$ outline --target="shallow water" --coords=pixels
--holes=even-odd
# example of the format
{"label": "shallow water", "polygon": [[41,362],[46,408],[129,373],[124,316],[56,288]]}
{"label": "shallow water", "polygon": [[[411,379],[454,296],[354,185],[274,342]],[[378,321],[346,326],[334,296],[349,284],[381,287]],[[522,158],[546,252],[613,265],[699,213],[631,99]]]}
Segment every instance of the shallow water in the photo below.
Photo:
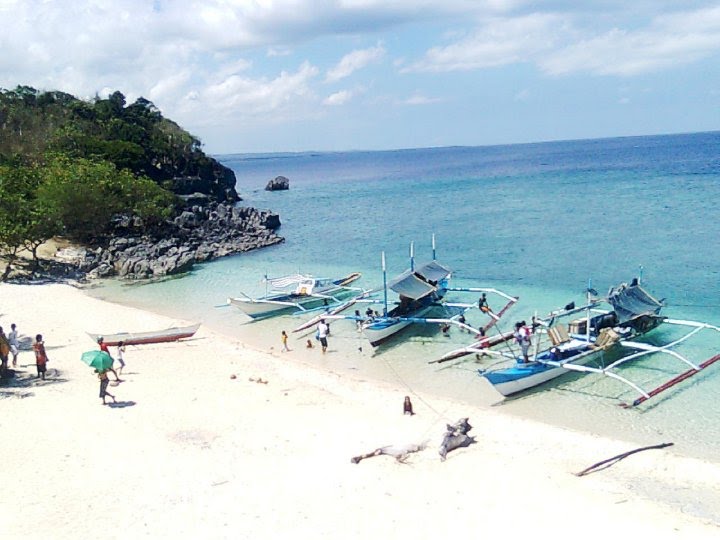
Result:
{"label": "shallow water", "polygon": [[[401,272],[408,266],[408,245],[414,240],[417,261],[431,258],[430,236],[436,234],[438,259],[454,271],[453,285],[495,287],[522,299],[503,321],[503,330],[516,321],[558,308],[573,300],[579,303],[588,284],[601,292],[642,272],[644,286],[667,302],[666,315],[720,324],[718,284],[720,220],[715,204],[720,198],[720,133],[697,134],[471,148],[448,148],[371,152],[220,156],[221,161],[235,170],[244,204],[279,212],[285,244],[204,264],[185,277],[147,284],[109,283],[90,292],[104,298],[161,312],[183,320],[198,320],[212,328],[264,348],[279,347],[280,331],[294,328],[309,317],[286,316],[252,323],[235,308],[217,307],[241,291],[255,296],[263,293],[262,275],[276,276],[298,271],[334,277],[361,270],[360,287],[371,288],[381,285],[380,253],[385,250],[389,275]],[[476,372],[490,360],[429,364],[443,353],[470,341],[469,336],[455,329],[445,338],[430,326],[407,333],[374,351],[348,321],[333,322],[330,353],[321,359],[318,351],[301,351],[314,363],[362,378],[385,381],[430,403],[434,394],[571,428],[647,443],[674,442],[679,453],[717,460],[720,455],[720,366],[713,367],[638,408],[626,410],[616,405],[637,396],[612,380],[569,374],[517,399],[503,400]],[[623,371],[648,387],[684,369],[670,357],[642,361],[646,369]],[[720,351],[720,336],[708,334],[682,346],[682,352],[698,362]],[[267,180],[281,174],[291,179],[290,191],[265,192]],[[663,327],[650,336],[655,340],[671,340],[677,332]],[[291,347],[300,349],[311,334],[298,339],[291,334]],[[478,296],[453,293],[452,299],[474,301]],[[477,313],[468,312],[468,321],[477,326],[482,322]],[[87,329],[107,332],[120,329]]]}

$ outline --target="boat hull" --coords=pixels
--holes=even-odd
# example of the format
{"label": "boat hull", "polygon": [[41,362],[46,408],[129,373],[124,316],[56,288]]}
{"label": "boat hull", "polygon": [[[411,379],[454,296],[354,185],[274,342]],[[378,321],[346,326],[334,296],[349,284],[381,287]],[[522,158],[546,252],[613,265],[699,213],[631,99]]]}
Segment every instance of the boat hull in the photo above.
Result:
{"label": "boat hull", "polygon": [[126,345],[138,345],[171,342],[191,337],[195,334],[201,323],[185,327],[175,327],[158,331],[148,332],[105,334],[97,334],[87,333],[95,341],[102,337],[104,343],[108,346],[115,346],[122,342]]}
{"label": "boat hull", "polygon": [[236,307],[252,319],[266,318],[297,310],[307,310],[330,304],[333,299],[337,300],[349,297],[358,291],[344,288],[361,277],[361,273],[352,273],[345,277],[335,280],[331,286],[317,289],[314,294],[324,295],[329,298],[319,298],[315,296],[295,293],[279,294],[257,299],[246,297],[229,298],[227,303]]}
{"label": "boat hull", "polygon": [[[529,389],[542,384],[569,372],[569,368],[551,365],[540,362],[531,362],[526,364],[519,363],[509,368],[481,373],[482,376],[488,380],[498,392],[504,396],[509,396]],[[585,365],[601,356],[605,352],[601,349],[590,349],[564,361],[564,364]]]}
{"label": "boat hull", "polygon": [[[374,347],[379,345],[411,324],[412,321],[397,320],[389,319],[383,319],[371,323],[363,328],[363,333]],[[407,318],[417,318],[424,317],[433,307],[433,305],[429,305],[411,314],[406,315]]]}

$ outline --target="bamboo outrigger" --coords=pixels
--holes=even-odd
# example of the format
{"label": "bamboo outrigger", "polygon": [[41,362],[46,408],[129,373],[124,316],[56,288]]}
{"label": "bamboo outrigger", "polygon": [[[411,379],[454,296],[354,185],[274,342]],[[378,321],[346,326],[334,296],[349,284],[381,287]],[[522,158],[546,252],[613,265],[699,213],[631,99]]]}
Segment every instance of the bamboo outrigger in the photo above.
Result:
{"label": "bamboo outrigger", "polygon": [[[577,308],[572,305],[545,318],[533,318],[534,351],[527,361],[512,350],[507,333],[494,336],[495,344],[505,343],[506,350],[483,348],[477,344],[450,352],[434,362],[442,362],[479,352],[512,360],[512,365],[503,368],[477,371],[503,395],[508,396],[535,387],[570,371],[607,376],[628,386],[641,395],[636,400],[620,404],[625,407],[636,406],[689,378],[720,360],[720,355],[716,355],[697,365],[673,349],[703,330],[720,332],[719,327],[702,322],[672,319],[659,315],[664,304],[645,291],[636,278],[630,285],[624,284],[610,290],[606,298],[601,299],[594,297],[588,288],[587,304]],[[647,391],[618,372],[619,367],[650,354],[666,354],[682,362],[688,369],[651,390]],[[657,346],[636,340],[661,325],[671,325],[691,329],[687,333],[665,345]],[[625,350],[633,351],[603,367],[588,366],[591,361],[602,359],[610,349],[615,352]],[[568,326],[558,323],[562,318],[585,311],[586,318],[570,322]],[[610,303],[612,311],[597,309],[601,302]],[[550,342],[546,345],[540,345],[544,336]]]}

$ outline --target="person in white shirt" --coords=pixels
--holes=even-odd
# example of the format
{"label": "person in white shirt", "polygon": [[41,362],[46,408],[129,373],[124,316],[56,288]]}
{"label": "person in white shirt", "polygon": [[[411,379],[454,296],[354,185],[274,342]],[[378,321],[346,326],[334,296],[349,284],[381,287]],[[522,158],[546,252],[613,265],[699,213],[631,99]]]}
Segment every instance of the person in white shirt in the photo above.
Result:
{"label": "person in white shirt", "polygon": [[15,367],[17,363],[17,359],[19,352],[19,346],[18,335],[16,327],[16,324],[12,323],[11,326],[11,330],[8,336],[9,347],[13,357],[12,365]]}
{"label": "person in white shirt", "polygon": [[325,353],[327,349],[328,344],[327,340],[328,332],[328,327],[324,319],[321,319],[317,327],[317,335],[322,347],[322,352]]}

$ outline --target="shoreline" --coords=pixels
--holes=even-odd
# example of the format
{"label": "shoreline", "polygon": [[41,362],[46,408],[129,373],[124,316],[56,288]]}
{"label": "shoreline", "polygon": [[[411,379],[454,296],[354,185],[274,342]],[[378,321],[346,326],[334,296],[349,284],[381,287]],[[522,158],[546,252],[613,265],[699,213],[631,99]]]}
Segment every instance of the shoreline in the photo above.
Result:
{"label": "shoreline", "polygon": [[[580,478],[573,474],[599,461],[633,449],[636,445],[556,427],[430,395],[413,398],[415,416],[402,416],[403,387],[321,368],[303,358],[303,351],[264,351],[202,326],[194,338],[176,343],[129,347],[125,355],[127,366],[122,383],[109,389],[125,407],[102,407],[97,396],[97,379],[78,356],[96,347],[85,331],[152,330],[174,325],[176,320],[146,311],[99,300],[70,285],[0,285],[0,326],[16,322],[22,338],[42,332],[48,348],[50,378],[45,383],[23,378],[21,386],[0,386],[3,430],[24,435],[4,438],[6,473],[0,515],[9,536],[77,538],[108,525],[110,538],[133,536],[275,537],[308,534],[323,537],[417,536],[423,538],[444,534],[461,509],[465,530],[534,532],[562,505],[561,537],[587,532],[588,525],[605,534],[636,532],[716,537],[720,523],[720,497],[715,488],[720,480],[720,464],[656,450],[638,453],[601,472]],[[451,452],[443,463],[436,451],[446,423],[469,417],[477,443]],[[417,443],[430,439],[427,450],[410,455],[405,466],[386,455],[351,465],[350,458],[385,445]],[[33,375],[32,351],[22,350],[19,361],[24,375]],[[101,500],[108,513],[99,510],[90,500]],[[511,521],[520,509],[525,519]]]}

